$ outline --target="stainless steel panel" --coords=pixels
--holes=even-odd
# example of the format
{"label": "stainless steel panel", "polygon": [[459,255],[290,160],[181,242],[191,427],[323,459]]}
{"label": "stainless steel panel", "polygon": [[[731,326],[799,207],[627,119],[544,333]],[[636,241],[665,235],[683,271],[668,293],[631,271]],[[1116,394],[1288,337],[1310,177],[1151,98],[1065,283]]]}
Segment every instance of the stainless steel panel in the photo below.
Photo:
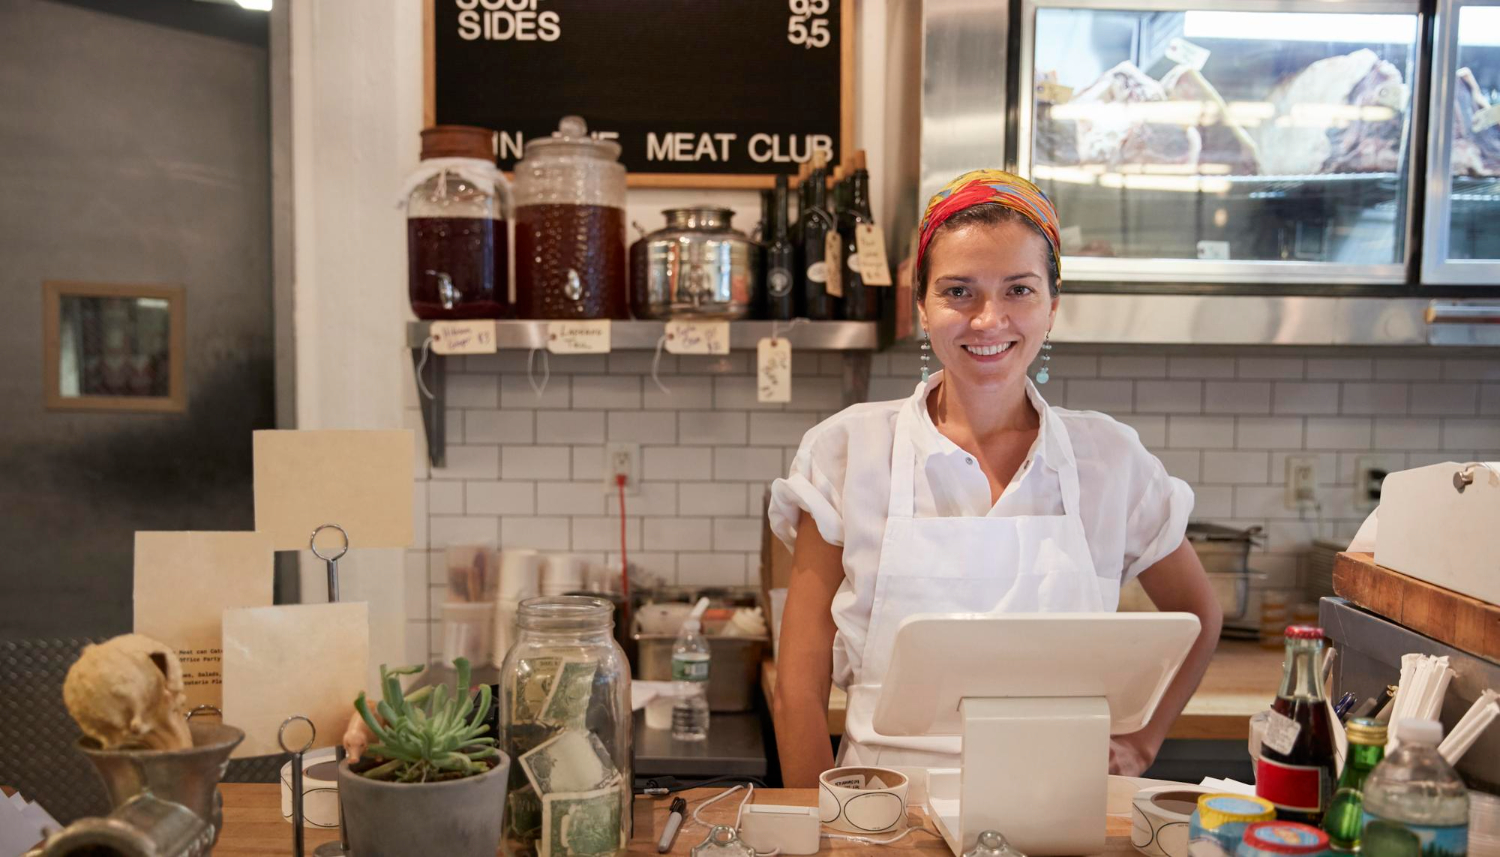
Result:
{"label": "stainless steel panel", "polygon": [[[731,636],[705,636],[709,643],[712,664],[707,695],[711,712],[744,712],[753,707],[762,662],[769,639]],[[634,637],[638,647],[638,672],[643,681],[672,681],[672,653],[676,635],[638,634]]]}
{"label": "stainless steel panel", "polygon": [[[1401,656],[1409,652],[1448,657],[1455,675],[1448,688],[1440,717],[1446,731],[1454,726],[1486,687],[1500,687],[1500,664],[1469,654],[1426,637],[1339,598],[1323,598],[1320,603],[1320,623],[1340,654],[1334,661],[1334,689],[1337,694],[1352,691],[1361,699],[1375,696],[1387,685],[1399,682]],[[1500,794],[1500,729],[1492,728],[1481,736],[1456,766],[1470,787]]]}
{"label": "stainless steel panel", "polygon": [[1423,252],[1421,279],[1424,284],[1441,285],[1500,284],[1500,260],[1449,260],[1453,186],[1452,163],[1454,90],[1459,58],[1459,12],[1464,7],[1500,6],[1500,0],[1438,0],[1433,29],[1426,177],[1426,199],[1423,230]]}
{"label": "stainless steel panel", "polygon": [[919,206],[955,176],[972,169],[1001,167],[1005,164],[1006,100],[1009,18],[1009,0],[925,0],[923,26],[921,156]]}
{"label": "stainless steel panel", "polygon": [[1054,340],[1064,342],[1224,345],[1419,345],[1428,343],[1423,315],[1427,301],[1412,299],[1166,295],[1064,295],[1053,331]]}

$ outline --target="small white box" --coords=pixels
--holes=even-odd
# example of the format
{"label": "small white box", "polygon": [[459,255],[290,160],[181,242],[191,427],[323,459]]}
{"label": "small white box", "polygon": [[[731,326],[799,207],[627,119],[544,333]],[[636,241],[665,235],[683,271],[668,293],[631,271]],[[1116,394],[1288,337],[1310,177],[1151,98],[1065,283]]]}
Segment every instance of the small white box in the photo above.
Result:
{"label": "small white box", "polygon": [[758,852],[770,852],[778,848],[783,855],[813,855],[820,850],[819,810],[814,807],[803,807],[749,804],[745,806],[740,819],[739,837]]}
{"label": "small white box", "polygon": [[1374,560],[1379,565],[1492,604],[1500,604],[1500,574],[1496,573],[1500,542],[1500,463],[1448,462],[1388,474],[1382,483]]}

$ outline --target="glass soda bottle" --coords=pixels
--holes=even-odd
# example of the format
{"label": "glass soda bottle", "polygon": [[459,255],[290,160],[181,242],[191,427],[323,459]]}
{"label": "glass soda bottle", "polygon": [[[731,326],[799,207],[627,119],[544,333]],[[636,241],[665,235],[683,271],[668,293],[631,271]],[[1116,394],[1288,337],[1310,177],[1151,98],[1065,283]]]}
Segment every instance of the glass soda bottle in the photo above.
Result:
{"label": "glass soda bottle", "polygon": [[1256,768],[1256,795],[1269,801],[1276,807],[1278,819],[1319,826],[1329,806],[1336,777],[1335,758],[1330,716],[1322,685],[1320,669],[1324,635],[1322,628],[1297,624],[1286,629],[1282,683],[1272,707]]}
{"label": "glass soda bottle", "polygon": [[1343,853],[1356,853],[1360,851],[1360,835],[1363,824],[1363,794],[1367,777],[1383,757],[1387,734],[1386,725],[1370,718],[1355,718],[1348,723],[1346,730],[1349,746],[1348,755],[1329,809],[1324,818],[1323,829],[1328,833],[1332,850]]}
{"label": "glass soda bottle", "polygon": [[1398,747],[1369,774],[1364,791],[1364,827],[1361,838],[1361,854],[1384,857],[1464,857],[1467,853],[1469,809],[1468,792],[1462,779],[1436,750],[1443,734],[1440,722],[1406,718],[1397,724]]}

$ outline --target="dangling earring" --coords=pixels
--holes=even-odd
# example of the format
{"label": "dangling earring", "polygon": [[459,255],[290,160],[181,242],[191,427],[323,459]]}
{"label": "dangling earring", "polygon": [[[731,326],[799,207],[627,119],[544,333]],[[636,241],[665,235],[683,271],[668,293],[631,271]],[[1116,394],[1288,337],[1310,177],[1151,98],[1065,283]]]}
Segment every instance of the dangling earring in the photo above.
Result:
{"label": "dangling earring", "polygon": [[921,346],[921,379],[924,383],[929,380],[930,372],[929,366],[931,357],[931,352],[930,335],[924,328],[923,333],[923,338]]}
{"label": "dangling earring", "polygon": [[1051,358],[1049,353],[1052,348],[1050,341],[1050,330],[1044,337],[1044,343],[1041,350],[1041,366],[1037,372],[1035,380],[1037,384],[1047,384],[1049,377],[1049,371],[1048,364]]}

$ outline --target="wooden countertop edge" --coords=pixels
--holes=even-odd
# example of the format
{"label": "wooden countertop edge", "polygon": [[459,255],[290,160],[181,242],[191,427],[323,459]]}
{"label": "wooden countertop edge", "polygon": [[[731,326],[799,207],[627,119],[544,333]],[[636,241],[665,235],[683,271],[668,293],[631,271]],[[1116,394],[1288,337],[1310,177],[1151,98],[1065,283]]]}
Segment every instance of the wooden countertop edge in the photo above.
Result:
{"label": "wooden countertop edge", "polygon": [[[1245,642],[1223,642],[1199,689],[1172,727],[1168,737],[1174,739],[1248,741],[1248,717],[1268,705],[1276,693],[1280,678],[1281,652],[1263,649],[1258,644]],[[828,717],[830,735],[843,735],[846,697],[841,689],[833,688],[831,695]],[[776,664],[769,656],[762,663],[761,687],[769,705],[774,699]]]}
{"label": "wooden countertop edge", "polygon": [[[223,797],[224,827],[213,853],[218,857],[253,857],[291,854],[292,829],[280,816],[280,785],[224,783],[220,787]],[[656,855],[655,845],[664,827],[671,796],[651,798],[637,797],[634,805],[635,831],[626,850],[633,855]],[[893,845],[877,848],[844,841],[830,840],[824,843],[820,853],[831,851],[851,853],[886,853],[890,851],[913,851],[947,856],[951,853],[934,831],[931,835],[914,834]],[[755,803],[816,807],[817,789],[756,789]],[[1106,855],[1132,851],[1130,816],[1106,816]],[[703,819],[710,824],[732,824],[740,798],[732,797],[703,810]],[[703,827],[686,823],[669,854],[686,855],[707,835]],[[338,838],[336,830],[305,829],[305,853],[310,853],[318,844]],[[680,793],[693,807],[722,792],[719,788],[704,788]],[[912,809],[908,816],[908,824],[933,832],[933,826],[920,809]]]}

